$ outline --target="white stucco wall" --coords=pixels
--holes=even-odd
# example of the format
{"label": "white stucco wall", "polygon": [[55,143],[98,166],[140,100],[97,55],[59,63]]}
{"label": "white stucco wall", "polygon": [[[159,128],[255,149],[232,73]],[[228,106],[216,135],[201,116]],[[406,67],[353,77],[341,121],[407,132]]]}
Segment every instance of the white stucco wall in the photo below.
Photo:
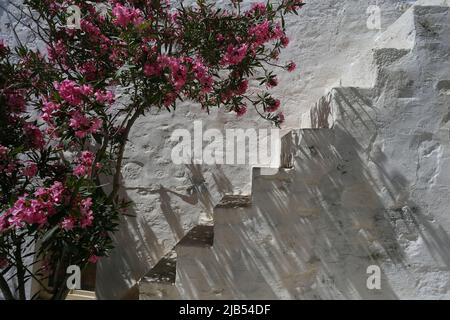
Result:
{"label": "white stucco wall", "polygon": [[[178,252],[176,287],[181,298],[232,299],[450,299],[450,243],[448,166],[449,152],[450,60],[448,54],[450,46],[450,11],[448,7],[417,7],[408,11],[410,25],[397,25],[405,30],[415,31],[413,44],[409,51],[397,41],[402,50],[386,48],[381,42],[374,54],[375,86],[371,89],[338,87],[331,91],[331,112],[326,114],[333,125],[331,129],[294,130],[285,140],[291,140],[291,148],[283,152],[294,154],[293,169],[281,169],[272,175],[259,175],[259,168],[254,171],[252,194],[253,202],[251,208],[217,209],[214,215],[215,224],[214,245],[209,249],[180,246]],[[381,267],[381,290],[369,290],[365,284],[369,276],[366,272],[371,264]]]}
{"label": "white stucco wall", "polygon": [[[425,53],[420,46],[392,66],[385,65],[375,84],[377,66],[372,64],[372,48],[391,46],[381,35],[405,12],[398,5],[402,0],[310,0],[298,16],[292,16],[287,21],[291,42],[281,59],[297,62],[298,71],[280,74],[280,85],[273,94],[280,97],[287,120],[285,130],[311,127],[308,110],[333,87],[346,86],[375,87],[367,98],[375,111],[371,109],[377,120],[368,127],[362,124],[351,126],[365,112],[356,113],[353,122],[341,116],[345,124],[336,124],[336,135],[297,132],[304,142],[311,138],[326,154],[338,149],[345,154],[336,158],[304,159],[300,154],[295,158],[296,170],[271,176],[252,176],[252,168],[244,165],[235,166],[173,165],[170,152],[175,144],[168,139],[176,128],[192,129],[194,120],[202,120],[204,128],[269,128],[268,124],[251,112],[243,119],[215,110],[209,117],[189,102],[179,106],[176,113],[151,113],[138,122],[132,133],[124,169],[124,195],[135,202],[130,212],[135,218],[125,217],[116,238],[117,246],[111,257],[100,261],[97,274],[97,297],[119,299],[130,294],[130,289],[196,224],[215,221],[215,237],[212,249],[178,247],[177,290],[185,298],[331,298],[412,297],[415,292],[431,297],[445,296],[448,278],[446,248],[449,226],[446,198],[445,147],[448,131],[441,123],[445,107],[434,108],[435,104],[449,96],[437,96],[434,87],[438,78],[449,79],[443,67],[449,60],[438,45],[448,40],[439,28],[440,42],[423,38],[422,46],[436,48]],[[253,206],[248,209],[212,211],[224,194],[253,194]],[[368,262],[379,263],[383,270],[383,292],[364,292],[365,267]],[[381,30],[367,29],[367,8],[375,3],[381,8]],[[396,46],[411,44],[402,37],[412,31],[411,18],[391,31]],[[14,42],[4,12],[0,10],[0,32]],[[360,101],[344,90],[352,106],[367,111]],[[416,207],[423,216],[403,219],[410,211],[404,207]],[[343,175],[333,171],[342,162],[349,174]],[[399,272],[394,261],[414,265]],[[412,231],[415,219],[422,219],[421,226]],[[430,188],[429,176],[440,182]],[[346,187],[336,191],[334,183]],[[368,130],[362,137],[357,130]],[[27,30],[19,32],[27,39]],[[430,234],[423,237],[426,228]]]}
{"label": "white stucco wall", "polygon": [[[201,219],[212,219],[212,209],[224,194],[249,194],[251,190],[251,168],[247,166],[220,165],[216,166],[178,166],[171,163],[169,137],[175,128],[187,128],[192,130],[192,121],[203,120],[204,128],[264,128],[270,126],[251,112],[243,119],[238,119],[233,115],[215,111],[210,116],[201,113],[194,105],[186,104],[177,108],[176,114],[163,113],[148,116],[140,121],[134,130],[128,152],[130,166],[136,167],[139,173],[132,179],[125,173],[126,194],[135,202],[137,218],[127,218],[118,236],[119,247],[110,259],[102,261],[99,268],[98,293],[100,297],[117,297],[143,275]],[[311,1],[298,16],[292,16],[287,20],[291,42],[282,59],[295,61],[299,67],[297,72],[280,75],[280,87],[273,91],[282,101],[287,121],[285,128],[299,128],[302,115],[328,90],[338,83],[349,64],[370,48],[380,30],[368,30],[366,10],[371,1]],[[378,1],[382,11],[382,27],[386,28],[403,13],[395,6],[396,1]],[[190,190],[196,191],[189,196]]]}

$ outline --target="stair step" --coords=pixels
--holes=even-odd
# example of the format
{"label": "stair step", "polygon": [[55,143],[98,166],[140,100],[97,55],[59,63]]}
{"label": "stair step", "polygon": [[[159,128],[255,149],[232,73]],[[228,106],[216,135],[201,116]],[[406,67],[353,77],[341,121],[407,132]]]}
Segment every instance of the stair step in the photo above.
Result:
{"label": "stair step", "polygon": [[176,266],[177,256],[175,250],[172,250],[162,258],[141,280],[140,283],[159,283],[174,284],[176,276]]}
{"label": "stair step", "polygon": [[186,246],[199,247],[212,246],[214,239],[214,229],[213,225],[198,225],[192,229],[186,236],[181,239],[177,246]]}
{"label": "stair step", "polygon": [[81,290],[74,290],[70,292],[66,298],[66,300],[96,300],[96,296],[95,292],[91,291]]}
{"label": "stair step", "polygon": [[220,202],[216,206],[216,208],[230,208],[247,207],[251,206],[251,196],[249,195],[225,195]]}

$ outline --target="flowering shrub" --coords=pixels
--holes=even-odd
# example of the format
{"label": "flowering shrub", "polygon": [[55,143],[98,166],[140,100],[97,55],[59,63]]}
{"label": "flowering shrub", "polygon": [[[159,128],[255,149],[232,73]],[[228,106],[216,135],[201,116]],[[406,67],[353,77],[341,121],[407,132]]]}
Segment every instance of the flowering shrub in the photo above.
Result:
{"label": "flowering shrub", "polygon": [[[43,0],[26,0],[25,5],[37,14],[27,16],[36,23],[35,33],[48,45],[47,52],[36,52],[19,45],[14,51],[0,41],[0,287],[5,297],[25,299],[25,282],[32,278],[40,284],[47,275],[51,277],[52,288],[42,287],[56,299],[62,298],[67,294],[65,268],[74,264],[84,267],[88,262],[94,263],[112,248],[111,233],[116,230],[119,216],[128,206],[118,196],[123,156],[129,133],[136,120],[151,108],[175,109],[178,100],[188,99],[196,102],[207,112],[214,107],[223,108],[240,116],[245,114],[248,107],[253,106],[262,117],[279,125],[285,120],[279,109],[282,103],[265,90],[279,84],[272,67],[280,67],[288,71],[296,69],[293,61],[283,66],[278,63],[280,51],[290,43],[285,33],[284,15],[296,12],[304,4],[299,0],[284,0],[254,4],[247,10],[241,10],[240,1],[231,1],[229,9],[219,8],[202,0],[190,7],[159,0],[108,1],[109,9],[105,15],[96,11],[95,2]],[[83,11],[79,29],[62,28],[68,16],[67,7],[75,4]],[[11,270],[19,283],[17,292],[10,291],[4,275]],[[258,91],[249,88],[249,82],[255,79],[261,83]],[[27,255],[33,255],[37,267],[23,261]],[[127,103],[116,103],[118,91],[127,98]]]}

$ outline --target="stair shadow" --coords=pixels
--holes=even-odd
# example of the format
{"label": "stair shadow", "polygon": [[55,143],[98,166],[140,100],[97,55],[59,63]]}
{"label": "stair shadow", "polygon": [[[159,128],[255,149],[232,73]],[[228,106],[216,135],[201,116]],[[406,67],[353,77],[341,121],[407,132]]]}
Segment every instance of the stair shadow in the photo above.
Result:
{"label": "stair shadow", "polygon": [[[183,224],[182,218],[174,206],[174,202],[179,201],[198,210],[202,210],[212,217],[215,200],[208,189],[201,165],[187,165],[186,168],[191,186],[186,189],[186,193],[181,193],[161,185],[159,189],[135,188],[121,189],[120,198],[126,201],[132,201],[132,205],[127,212],[127,216],[121,216],[118,232],[114,233],[113,237],[116,244],[115,248],[109,257],[100,260],[98,264],[97,295],[100,299],[139,299],[139,293],[136,289],[137,281],[150,272],[170,250],[172,251],[176,244],[197,229],[198,224],[187,225]],[[213,179],[216,183],[219,190],[227,190],[231,188],[231,182],[227,179],[220,166],[215,166],[213,173]],[[144,211],[136,207],[136,198],[139,202],[158,203],[155,209],[158,215],[152,214],[151,222],[147,220],[146,214],[138,214]],[[163,240],[161,236],[157,237],[161,231],[155,231],[154,228],[160,229],[159,219],[169,226]]]}

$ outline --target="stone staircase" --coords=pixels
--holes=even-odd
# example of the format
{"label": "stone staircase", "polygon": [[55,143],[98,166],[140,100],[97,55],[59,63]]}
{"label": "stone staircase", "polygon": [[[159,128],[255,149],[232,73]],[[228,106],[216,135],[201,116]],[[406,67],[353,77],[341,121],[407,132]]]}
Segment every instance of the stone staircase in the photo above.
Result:
{"label": "stone staircase", "polygon": [[[203,299],[332,299],[355,298],[377,299],[450,297],[450,252],[439,250],[437,244],[449,239],[450,225],[443,209],[448,195],[441,168],[450,157],[448,123],[444,120],[450,104],[450,64],[449,51],[450,11],[447,3],[419,1],[379,37],[372,48],[355,63],[340,83],[321,99],[302,122],[303,129],[292,130],[282,137],[280,169],[253,168],[252,196],[226,196],[214,211],[214,224],[196,226],[138,283],[140,299],[175,299],[180,298]],[[382,268],[381,290],[369,290],[366,285],[367,275],[366,270],[371,264]]]}
{"label": "stone staircase", "polygon": [[68,295],[66,298],[66,300],[96,300],[96,297],[95,292],[91,291],[79,290],[72,290]]}

